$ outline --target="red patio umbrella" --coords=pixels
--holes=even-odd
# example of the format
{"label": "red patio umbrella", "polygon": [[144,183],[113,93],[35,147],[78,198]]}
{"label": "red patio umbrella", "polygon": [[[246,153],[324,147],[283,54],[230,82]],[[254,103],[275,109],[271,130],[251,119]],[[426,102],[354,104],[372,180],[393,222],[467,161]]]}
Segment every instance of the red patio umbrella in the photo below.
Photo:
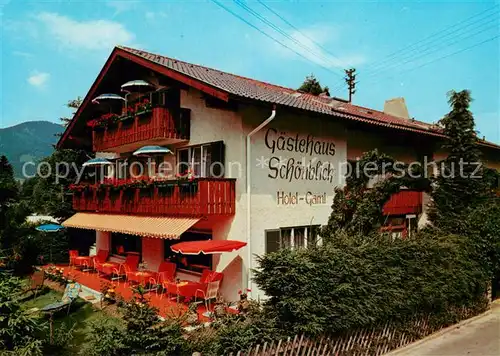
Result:
{"label": "red patio umbrella", "polygon": [[171,250],[177,253],[185,254],[190,255],[197,255],[201,253],[206,254],[215,254],[234,251],[246,246],[246,243],[244,242],[232,240],[201,240],[199,241],[191,241],[178,243],[171,246]]}

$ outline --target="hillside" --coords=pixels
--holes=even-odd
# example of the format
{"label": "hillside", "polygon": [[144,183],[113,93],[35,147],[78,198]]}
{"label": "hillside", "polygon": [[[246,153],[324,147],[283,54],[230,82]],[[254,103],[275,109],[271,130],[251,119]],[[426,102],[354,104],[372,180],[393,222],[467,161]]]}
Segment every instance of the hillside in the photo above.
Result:
{"label": "hillside", "polygon": [[[33,161],[35,162],[49,155],[53,152],[53,146],[57,141],[55,134],[60,133],[65,129],[60,125],[45,121],[32,121],[23,123],[10,127],[0,129],[0,155],[6,155],[13,166],[16,178],[22,179],[22,167],[25,162]],[[28,172],[33,174],[33,168]]]}

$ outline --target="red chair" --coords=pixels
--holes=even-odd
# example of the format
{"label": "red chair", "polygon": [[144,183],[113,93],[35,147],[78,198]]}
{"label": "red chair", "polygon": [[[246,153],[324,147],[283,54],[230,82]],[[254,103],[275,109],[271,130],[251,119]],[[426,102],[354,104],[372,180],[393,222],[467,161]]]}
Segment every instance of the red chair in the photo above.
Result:
{"label": "red chair", "polygon": [[98,250],[97,255],[93,256],[77,256],[73,258],[73,262],[75,266],[81,267],[85,267],[90,268],[95,266],[94,260],[97,258],[104,261],[107,259],[109,251],[105,250]]}
{"label": "red chair", "polygon": [[206,268],[203,272],[199,282],[185,281],[178,283],[167,283],[167,290],[169,294],[177,294],[178,296],[189,297],[195,297],[199,294],[200,295],[207,292],[209,282],[215,282],[217,281],[222,282],[223,274],[219,272],[211,271]]}
{"label": "red chair", "polygon": [[[140,260],[140,254],[135,252],[128,252],[124,262],[122,263],[117,263],[110,269],[108,268],[104,270],[104,273],[112,275],[112,279],[120,279],[123,275],[126,279],[129,274],[136,271]],[[108,272],[111,270],[111,273]]]}
{"label": "red chair", "polygon": [[78,250],[69,250],[69,266],[71,267],[75,265],[75,259],[80,256],[78,256],[79,254]]}
{"label": "red chair", "polygon": [[[163,261],[158,268],[158,272],[155,277],[150,278],[149,281],[150,284],[156,286],[156,294],[160,288],[166,289],[169,283],[174,283],[175,281],[176,268],[176,264],[168,261]],[[160,298],[163,296],[161,294]]]}
{"label": "red chair", "polygon": [[97,255],[93,256],[92,261],[91,260],[94,270],[95,270],[99,273],[103,264],[106,263],[107,259],[108,259],[109,251],[105,250],[98,250]]}

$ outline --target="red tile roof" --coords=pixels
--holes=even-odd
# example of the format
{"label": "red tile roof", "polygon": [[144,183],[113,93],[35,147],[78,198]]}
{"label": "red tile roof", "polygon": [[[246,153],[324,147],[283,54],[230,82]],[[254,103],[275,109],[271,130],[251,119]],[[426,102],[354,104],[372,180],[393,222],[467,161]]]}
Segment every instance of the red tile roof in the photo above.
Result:
{"label": "red tile roof", "polygon": [[[316,96],[289,88],[268,83],[194,64],[137,49],[121,46],[117,46],[113,52],[117,54],[124,53],[132,60],[136,57],[138,61],[142,60],[162,67],[185,78],[212,88],[219,93],[225,93],[232,96],[265,102],[332,116],[380,126],[435,136],[444,136],[438,126],[420,121],[406,119],[394,116],[375,110],[347,103],[342,100],[335,98]],[[479,144],[499,149],[500,146],[486,141],[481,140]],[[58,144],[60,145],[65,137],[65,134]]]}
{"label": "red tile roof", "polygon": [[[390,115],[383,112],[347,103],[335,98],[315,96],[292,89],[217,70],[203,66],[184,62],[179,60],[148,52],[119,45],[120,49],[185,75],[228,93],[239,97],[261,101],[319,113],[387,127],[439,136],[443,136],[441,129],[437,125],[415,120],[410,120]],[[481,144],[500,149],[498,145],[482,140]]]}

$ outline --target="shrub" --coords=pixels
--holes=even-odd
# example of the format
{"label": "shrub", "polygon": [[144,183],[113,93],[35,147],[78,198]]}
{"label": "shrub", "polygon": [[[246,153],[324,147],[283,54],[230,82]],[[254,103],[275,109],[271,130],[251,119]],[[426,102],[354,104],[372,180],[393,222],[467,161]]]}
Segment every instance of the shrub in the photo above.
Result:
{"label": "shrub", "polygon": [[161,321],[158,316],[158,310],[150,305],[146,299],[140,294],[136,294],[131,301],[121,303],[120,310],[122,313],[124,323],[123,327],[106,323],[95,323],[91,325],[91,329],[87,337],[87,343],[81,354],[88,354],[92,356],[115,356],[144,354],[151,355],[163,355],[168,356],[173,355],[181,355],[186,346],[182,333],[181,323],[176,320]]}
{"label": "shrub", "polygon": [[431,313],[444,313],[455,306],[470,306],[484,300],[486,277],[479,265],[473,259],[461,239],[454,236],[435,236],[423,233],[415,238],[395,241],[385,236],[375,235],[369,238],[359,237],[337,236],[332,243],[312,250],[289,251],[285,250],[260,257],[255,279],[259,286],[270,298],[266,303],[266,309],[277,313],[280,327],[285,330],[313,335],[343,331],[372,325],[389,320],[404,320],[416,314]]}
{"label": "shrub", "polygon": [[254,301],[251,301],[248,313],[244,315],[239,315],[227,314],[220,318],[216,318],[210,327],[197,330],[187,335],[187,340],[189,348],[189,354],[196,351],[208,356],[216,356],[247,349],[252,345],[279,339],[284,336],[283,331],[278,328],[277,319],[270,313],[263,310],[261,305]]}
{"label": "shrub", "polygon": [[43,329],[37,317],[22,310],[21,306],[17,298],[18,294],[22,287],[22,283],[19,279],[11,277],[6,277],[2,275],[0,279],[0,350],[9,351],[14,351],[16,355],[42,355],[43,342],[41,336]]}

